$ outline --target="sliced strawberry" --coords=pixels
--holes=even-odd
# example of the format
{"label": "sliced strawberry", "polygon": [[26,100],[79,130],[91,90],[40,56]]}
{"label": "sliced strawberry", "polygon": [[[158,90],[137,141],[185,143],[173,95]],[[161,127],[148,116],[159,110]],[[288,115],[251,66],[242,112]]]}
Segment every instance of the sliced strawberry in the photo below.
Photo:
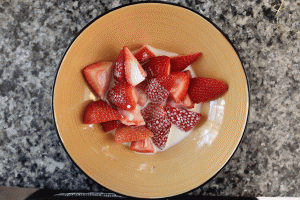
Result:
{"label": "sliced strawberry", "polygon": [[122,109],[127,110],[134,110],[136,107],[138,99],[137,98],[137,93],[135,88],[126,82],[122,82],[117,85],[110,90],[108,92],[107,99],[113,104]]}
{"label": "sliced strawberry", "polygon": [[187,109],[194,108],[194,104],[190,99],[188,94],[186,94],[182,100],[178,103],[176,103],[174,99],[172,97],[167,99],[167,105],[172,106],[170,107],[183,108]]}
{"label": "sliced strawberry", "polygon": [[167,106],[165,108],[167,115],[171,122],[180,129],[186,132],[192,129],[196,126],[199,121],[201,117],[201,114],[183,109]]}
{"label": "sliced strawberry", "polygon": [[121,117],[117,111],[112,109],[106,102],[102,100],[98,100],[91,103],[85,108],[83,119],[83,123],[86,124],[94,124],[109,121],[113,120],[117,120]]}
{"label": "sliced strawberry", "polygon": [[111,62],[97,62],[99,63],[95,63],[88,66],[83,70],[84,77],[85,77],[88,83],[96,94],[102,99],[103,99],[111,81],[112,74],[113,70],[113,63]]}
{"label": "sliced strawberry", "polygon": [[121,118],[119,120],[124,124],[128,126],[133,125],[139,126],[141,125],[145,125],[145,122],[141,114],[138,110],[130,110],[132,111],[126,110],[118,109],[118,111],[121,116]]}
{"label": "sliced strawberry", "polygon": [[135,58],[137,59],[139,63],[143,63],[149,60],[150,58],[155,57],[155,54],[150,50],[148,45],[145,45],[139,49],[136,53],[134,53]]}
{"label": "sliced strawberry", "polygon": [[126,46],[123,48],[124,54],[125,74],[125,75],[127,82],[133,86],[135,86],[143,81],[147,75],[146,73],[140,64],[128,48]]}
{"label": "sliced strawberry", "polygon": [[171,67],[171,71],[181,71],[188,67],[188,66],[194,62],[200,57],[202,53],[200,52],[197,53],[185,55],[182,55],[174,57],[173,56],[170,60]]}
{"label": "sliced strawberry", "polygon": [[192,78],[190,84],[188,92],[190,98],[194,103],[198,103],[208,101],[218,97],[223,94],[228,90],[228,86],[223,82],[222,81],[210,78],[196,77],[198,78]]}
{"label": "sliced strawberry", "polygon": [[141,110],[141,114],[143,117],[145,121],[147,121],[160,118],[165,116],[166,114],[166,113],[163,107],[160,105],[156,103],[152,102],[148,103],[146,107]]}
{"label": "sliced strawberry", "polygon": [[147,72],[147,76],[148,78],[155,77],[153,78],[157,77],[168,76],[170,73],[170,58],[167,56],[157,56],[159,57],[154,57],[149,60],[149,62],[148,62],[143,66],[145,70]]}
{"label": "sliced strawberry", "polygon": [[141,140],[148,138],[146,137],[153,137],[153,132],[148,129],[144,126],[121,126],[117,128],[115,134],[115,139],[116,143],[122,143]]}
{"label": "sliced strawberry", "polygon": [[119,82],[121,82],[126,81],[125,72],[124,55],[124,50],[122,49],[119,54],[116,60],[114,67],[114,73],[115,79]]}
{"label": "sliced strawberry", "polygon": [[138,87],[136,87],[138,99],[138,102],[137,102],[140,106],[144,107],[143,106],[147,103],[148,99],[146,92]]}
{"label": "sliced strawberry", "polygon": [[146,137],[144,140],[132,141],[131,144],[130,149],[137,152],[146,153],[154,153],[155,151],[155,149],[154,148],[151,140],[150,137]]}
{"label": "sliced strawberry", "polygon": [[192,77],[190,70],[186,70],[184,71],[188,76],[189,78],[193,78]]}
{"label": "sliced strawberry", "polygon": [[146,123],[146,127],[154,133],[154,135],[152,139],[153,143],[160,149],[164,149],[167,141],[171,126],[172,125],[170,121],[167,116],[165,116],[163,117],[149,121]]}
{"label": "sliced strawberry", "polygon": [[183,98],[186,94],[188,90],[189,86],[190,80],[188,76],[185,72],[173,72],[169,75],[175,77],[175,82],[173,87],[170,93],[171,93],[171,97],[172,96],[176,103],[179,103]]}
{"label": "sliced strawberry", "polygon": [[114,120],[112,121],[102,122],[101,125],[104,132],[108,132],[117,128],[123,124],[118,120]]}

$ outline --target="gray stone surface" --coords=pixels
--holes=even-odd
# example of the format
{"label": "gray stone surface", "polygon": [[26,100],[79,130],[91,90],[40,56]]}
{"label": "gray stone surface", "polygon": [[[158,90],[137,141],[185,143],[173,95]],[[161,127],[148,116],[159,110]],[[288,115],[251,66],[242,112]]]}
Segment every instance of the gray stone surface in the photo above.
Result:
{"label": "gray stone surface", "polygon": [[[300,196],[300,146],[300,100],[299,86],[300,76],[299,52],[300,46],[300,20],[300,0],[247,0],[239,1],[213,0],[209,1],[199,0],[188,0],[184,1],[174,0],[170,1],[190,8],[206,16],[226,33],[240,53],[250,83],[251,103],[249,120],[248,125],[240,145],[232,159],[221,172],[207,184],[188,194],[195,195],[265,196]],[[110,1],[106,0],[98,1],[65,1],[57,0],[41,1],[19,0],[1,0],[0,5],[0,186],[12,186],[91,191],[105,191],[105,189],[87,177],[72,163],[59,142],[52,117],[51,104],[51,94],[55,73],[63,54],[71,41],[85,25],[97,16],[120,5],[129,3],[132,1]]]}

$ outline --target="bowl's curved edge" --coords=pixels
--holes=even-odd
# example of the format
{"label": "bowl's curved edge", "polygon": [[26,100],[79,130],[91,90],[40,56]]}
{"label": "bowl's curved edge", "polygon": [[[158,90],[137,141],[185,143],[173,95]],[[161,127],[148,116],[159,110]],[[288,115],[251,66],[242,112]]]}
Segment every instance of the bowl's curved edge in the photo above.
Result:
{"label": "bowl's curved edge", "polygon": [[[188,10],[200,16],[206,20],[216,28],[223,35],[233,48],[237,55],[240,61],[243,68],[246,80],[248,97],[247,114],[243,132],[239,142],[237,146],[231,156],[219,171],[213,176],[205,182],[197,187],[181,194],[175,195],[173,197],[177,196],[179,197],[185,195],[194,191],[205,185],[218,175],[222,170],[229,162],[232,158],[237,150],[245,134],[245,132],[248,122],[250,110],[250,90],[249,81],[247,76],[246,71],[240,56],[236,48],[231,41],[227,35],[215,24],[208,18],[201,14],[190,8],[184,7],[184,6],[169,2],[162,2],[158,1],[146,2],[143,1],[139,2],[134,2],[127,4],[122,5],[112,9],[98,16],[82,28],[79,32],[72,40],[63,55],[57,69],[55,73],[55,77],[53,81],[52,94],[52,115],[57,135],[65,151],[70,159],[81,172],[96,183],[101,185],[87,175],[76,163],[72,158],[66,149],[62,140],[59,134],[57,124],[55,119],[54,102],[54,94],[56,82],[59,70],[62,63],[68,51],[74,42],[83,31],[94,22],[103,16],[118,9],[128,6],[138,4],[155,3],[171,5],[180,7]],[[137,198],[137,197],[128,196],[111,190],[102,185],[101,186],[112,192],[124,197]],[[168,198],[170,197],[163,197],[161,199]]]}

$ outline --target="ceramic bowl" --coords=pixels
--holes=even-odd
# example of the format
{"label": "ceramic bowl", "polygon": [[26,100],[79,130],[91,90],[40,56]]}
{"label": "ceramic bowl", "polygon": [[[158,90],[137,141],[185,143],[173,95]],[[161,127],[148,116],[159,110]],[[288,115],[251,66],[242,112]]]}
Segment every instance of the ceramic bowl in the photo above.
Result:
{"label": "ceramic bowl", "polygon": [[[188,9],[176,5],[161,3],[138,3],[115,9],[97,18],[85,27],[69,46],[60,64],[56,77],[53,93],[53,112],[58,134],[66,151],[79,168],[92,179],[103,186],[117,193],[132,197],[153,198],[169,197],[190,191],[202,185],[218,173],[231,157],[236,149],[242,137],[247,120],[249,101],[247,81],[243,66],[235,49],[219,29],[204,17]],[[82,123],[82,118],[85,107],[92,101],[97,99],[85,81],[82,71],[87,65],[100,61],[115,61],[122,47],[127,46],[131,49],[135,49],[143,45],[147,44],[157,48],[181,54],[187,54],[201,51],[203,56],[191,65],[198,76],[215,78],[228,83],[229,89],[219,102],[221,106],[213,108],[210,103],[203,103],[201,111],[203,117],[194,131],[180,143],[162,152],[151,155],[138,154],[130,150],[128,146],[116,144],[112,134],[103,132],[100,124],[88,125]],[[217,116],[224,117],[221,121],[215,120]]]}

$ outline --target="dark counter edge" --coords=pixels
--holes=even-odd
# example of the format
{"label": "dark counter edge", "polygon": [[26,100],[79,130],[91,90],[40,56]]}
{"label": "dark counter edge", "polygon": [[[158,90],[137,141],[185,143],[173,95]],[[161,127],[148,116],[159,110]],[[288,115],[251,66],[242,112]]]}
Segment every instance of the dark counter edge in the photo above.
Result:
{"label": "dark counter edge", "polygon": [[[153,2],[142,1],[140,2],[135,2],[119,6],[108,11],[100,15],[94,19],[81,29],[79,33],[73,38],[68,47],[63,55],[58,67],[56,71],[53,85],[52,90],[52,115],[57,135],[65,151],[74,164],[88,177],[97,183],[97,182],[87,175],[75,162],[69,154],[65,147],[61,138],[58,131],[57,125],[55,120],[54,105],[54,94],[56,81],[61,64],[63,61],[66,54],[73,43],[82,32],[89,26],[94,22],[103,16],[118,9],[128,6],[134,5],[136,4],[153,3],[166,4],[180,7],[188,10],[193,12],[202,17],[213,25],[216,29],[222,33],[222,34],[231,45],[235,51],[239,58],[244,71],[245,77],[246,77],[248,94],[248,111],[245,125],[243,133],[238,145],[237,146],[235,150],[232,154],[231,156],[223,166],[217,173],[205,182],[197,187],[184,193],[172,196],[160,198],[158,199],[165,199],[173,197],[187,196],[186,194],[194,191],[203,186],[209,182],[220,173],[220,172],[229,162],[233,156],[240,145],[241,142],[245,134],[245,132],[248,122],[250,110],[250,89],[249,82],[248,78],[246,74],[245,68],[242,61],[240,56],[237,50],[226,34],[215,24],[208,18],[201,14],[195,11],[190,8],[185,7],[181,5],[178,5],[174,3],[168,2],[153,1]],[[140,198],[128,196],[118,193],[107,188],[102,185],[100,186],[103,187],[112,192],[124,197],[138,199]]]}

